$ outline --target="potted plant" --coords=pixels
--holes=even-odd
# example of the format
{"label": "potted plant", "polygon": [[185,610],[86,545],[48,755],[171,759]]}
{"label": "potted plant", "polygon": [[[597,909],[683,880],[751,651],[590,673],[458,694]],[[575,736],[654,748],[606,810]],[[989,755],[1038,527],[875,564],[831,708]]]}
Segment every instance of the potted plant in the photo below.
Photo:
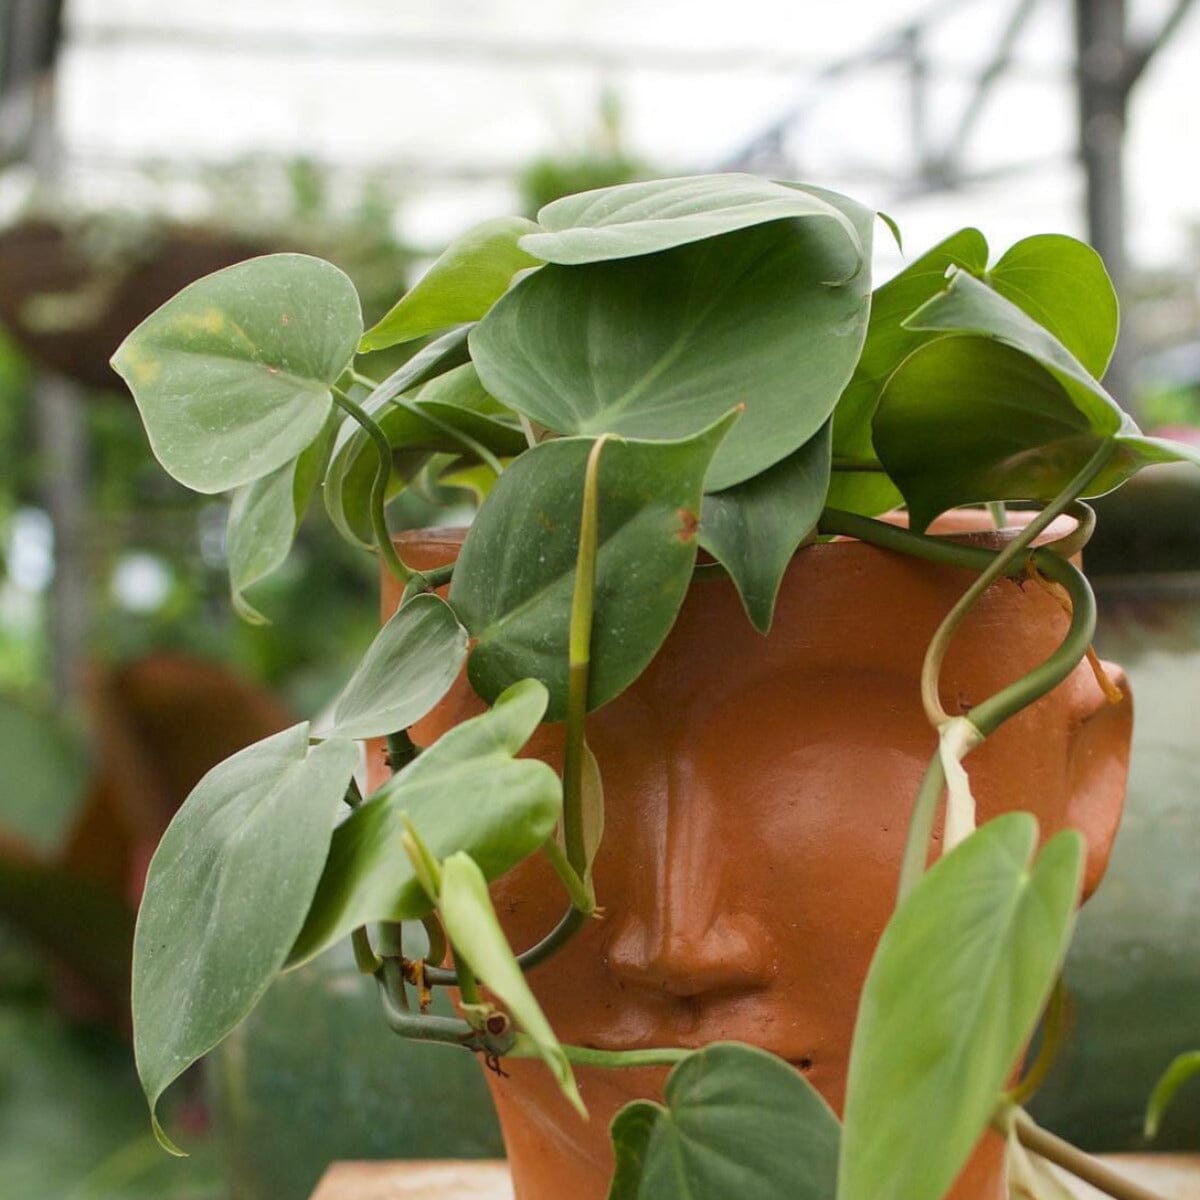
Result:
{"label": "potted plant", "polygon": [[[131,333],[116,355],[163,466],[197,491],[233,491],[227,546],[235,604],[258,620],[245,591],[284,559],[301,513],[318,487],[336,527],[383,560],[386,622],[321,727],[302,723],[233,757],[202,780],[166,834],[152,863],[135,941],[134,1000],[138,1064],[150,1103],[251,1010],[276,974],[349,937],[397,1032],[468,1048],[489,1064],[519,1198],[579,1197],[999,1198],[1006,1154],[1012,1185],[1054,1196],[1048,1156],[1122,1197],[1141,1194],[1032,1124],[1021,1108],[1056,1040],[1052,1019],[1027,1076],[1018,1063],[1053,992],[1078,900],[1100,880],[1123,792],[1131,709],[1118,673],[1089,656],[1095,604],[1074,561],[1091,528],[1083,498],[1111,490],[1148,463],[1200,457],[1142,434],[1098,383],[1116,338],[1116,297],[1094,252],[1065,236],[1027,238],[990,266],[983,236],[963,229],[871,292],[873,211],[824,189],[722,175],[631,184],[565,198],[527,219],[490,221],[457,240],[376,327],[363,334],[355,289],[332,265],[294,254],[249,260],[190,286]],[[385,505],[401,487],[466,486],[481,500],[470,529],[391,537]],[[355,356],[437,335],[381,383],[359,370]],[[430,988],[456,988],[458,1018],[426,1013]],[[374,739],[368,795],[355,783],[359,741]],[[926,532],[940,514],[986,504],[992,513],[953,513],[948,537]],[[421,945],[401,944],[401,921],[424,922]],[[1007,527],[1009,502],[1035,506]]]}

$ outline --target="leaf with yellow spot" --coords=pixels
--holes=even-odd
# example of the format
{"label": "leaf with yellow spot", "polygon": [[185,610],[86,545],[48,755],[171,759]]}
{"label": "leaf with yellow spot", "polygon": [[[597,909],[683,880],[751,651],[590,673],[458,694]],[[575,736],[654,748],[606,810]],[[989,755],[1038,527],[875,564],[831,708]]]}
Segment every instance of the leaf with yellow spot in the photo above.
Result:
{"label": "leaf with yellow spot", "polygon": [[295,458],[318,437],[332,406],[331,387],[351,362],[363,323],[353,283],[335,266],[300,254],[279,254],[248,260],[196,281],[149,316],[126,339],[113,358],[113,366],[130,387],[146,427],[152,449],[164,468],[184,485],[203,493],[221,492],[267,476]]}

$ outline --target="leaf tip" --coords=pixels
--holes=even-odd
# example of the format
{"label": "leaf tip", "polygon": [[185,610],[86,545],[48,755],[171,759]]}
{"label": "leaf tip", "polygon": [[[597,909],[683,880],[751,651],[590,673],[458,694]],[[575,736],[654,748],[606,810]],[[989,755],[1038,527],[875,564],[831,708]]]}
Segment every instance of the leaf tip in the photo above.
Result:
{"label": "leaf tip", "polygon": [[169,1154],[177,1158],[189,1158],[189,1154],[178,1146],[166,1133],[162,1127],[157,1116],[156,1107],[151,1105],[150,1117],[153,1134],[160,1147]]}

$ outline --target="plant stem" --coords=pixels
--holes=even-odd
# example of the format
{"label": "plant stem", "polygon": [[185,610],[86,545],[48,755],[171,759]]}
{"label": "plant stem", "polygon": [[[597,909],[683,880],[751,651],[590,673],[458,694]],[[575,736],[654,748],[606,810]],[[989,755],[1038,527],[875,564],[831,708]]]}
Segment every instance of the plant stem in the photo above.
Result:
{"label": "plant stem", "polygon": [[1017,1138],[1025,1148],[1029,1150],[1117,1200],[1165,1200],[1162,1196],[1126,1178],[1105,1164],[1038,1126],[1023,1110],[1018,1110],[1013,1117]]}
{"label": "plant stem", "polygon": [[431,966],[440,966],[446,955],[448,944],[444,929],[436,912],[430,914],[420,919],[427,936],[429,944],[425,957],[427,975]]}
{"label": "plant stem", "polygon": [[[1094,597],[1086,579],[1071,563],[1048,546],[1033,550],[1032,559],[1045,575],[1065,588],[1072,602],[1069,632],[1052,655],[1027,675],[972,708],[969,720],[982,736],[989,735],[1013,714],[1042,697],[1065,679],[1086,656],[1095,631],[1096,612]],[[987,550],[921,534],[859,515],[826,509],[819,522],[820,533],[851,536],[892,551],[907,554],[937,563],[983,572],[994,565],[999,555]],[[923,874],[935,816],[945,782],[940,754],[935,751],[917,792],[902,861],[897,902],[905,898]],[[1004,574],[1024,573],[1025,561],[1012,559],[1000,569]]]}
{"label": "plant stem", "polygon": [[386,740],[387,751],[386,758],[389,769],[394,773],[398,772],[418,757],[420,750],[412,741],[406,730],[400,730],[387,735]]}
{"label": "plant stem", "polygon": [[377,452],[377,467],[371,493],[371,517],[373,530],[380,555],[393,575],[406,584],[413,574],[400,557],[393,543],[386,519],[387,489],[392,469],[391,448],[385,433],[360,405],[339,389],[333,388],[331,392],[335,403],[357,422],[372,440]]}
{"label": "plant stem", "polygon": [[[611,1051],[571,1045],[562,1045],[563,1054],[572,1065],[611,1068],[630,1068],[664,1066],[673,1066],[696,1051],[683,1048],[652,1048],[624,1051]],[[524,1058],[535,1058],[541,1056],[530,1038],[518,1033],[511,1048],[507,1053],[507,1057]]]}
{"label": "plant stem", "polygon": [[[1042,547],[1032,555],[1039,569],[1066,588],[1072,603],[1070,625],[1062,643],[1048,658],[1023,677],[973,707],[967,719],[983,739],[992,733],[1009,718],[1058,686],[1085,658],[1095,632],[1096,612],[1094,596],[1086,578],[1067,560]],[[944,771],[939,751],[935,751],[916,795],[903,855],[898,890],[898,903],[908,895],[924,873],[929,841],[945,781]]]}
{"label": "plant stem", "polygon": [[450,948],[461,998],[463,1003],[469,1005],[480,1005],[482,1000],[474,973],[451,941]]}
{"label": "plant stem", "polygon": [[399,1004],[394,993],[397,987],[403,992],[404,983],[399,962],[389,958],[376,976],[385,1022],[394,1032],[409,1039],[443,1043],[495,1056],[506,1054],[511,1047],[515,1037],[511,1030],[499,1035],[476,1029],[465,1020],[433,1014],[416,1013]]}
{"label": "plant stem", "polygon": [[594,911],[595,905],[583,880],[567,860],[564,852],[552,835],[543,844],[543,851],[563,884],[574,908],[588,912]]}
{"label": "plant stem", "polygon": [[996,579],[1005,574],[1010,564],[1020,561],[1039,535],[1068,507],[1073,503],[1108,461],[1115,449],[1115,443],[1106,440],[1061,492],[1049,503],[999,552],[985,571],[976,579],[943,620],[928,646],[922,668],[921,683],[922,700],[928,720],[937,729],[950,718],[941,704],[939,689],[941,669],[952,638],[966,615]]}
{"label": "plant stem", "polygon": [[399,607],[401,607],[416,595],[435,591],[451,581],[455,566],[454,562],[420,573],[414,572],[403,591]]}
{"label": "plant stem", "polygon": [[[526,973],[555,954],[585,925],[590,915],[572,905],[549,934],[533,946],[517,956],[517,963]],[[459,985],[456,971],[426,966],[425,974],[426,984],[430,986],[454,987]]]}
{"label": "plant stem", "polygon": [[567,861],[582,880],[588,868],[583,820],[584,729],[588,697],[598,534],[598,469],[607,435],[600,435],[591,448],[585,470],[576,572],[568,636],[568,686],[563,769],[563,834]]}
{"label": "plant stem", "polygon": [[376,954],[371,945],[366,927],[361,925],[352,931],[351,940],[357,969],[363,974],[374,975],[383,965],[382,959]]}
{"label": "plant stem", "polygon": [[504,469],[498,458],[485,446],[476,439],[402,396],[396,396],[389,403],[407,411],[421,420],[425,421],[456,442],[469,452],[477,456],[492,472],[498,478]]}
{"label": "plant stem", "polygon": [[1018,1107],[1026,1104],[1037,1092],[1058,1056],[1065,1037],[1067,993],[1061,973],[1056,982],[1045,1011],[1041,1040],[1036,1058],[1009,1094],[1010,1102]]}

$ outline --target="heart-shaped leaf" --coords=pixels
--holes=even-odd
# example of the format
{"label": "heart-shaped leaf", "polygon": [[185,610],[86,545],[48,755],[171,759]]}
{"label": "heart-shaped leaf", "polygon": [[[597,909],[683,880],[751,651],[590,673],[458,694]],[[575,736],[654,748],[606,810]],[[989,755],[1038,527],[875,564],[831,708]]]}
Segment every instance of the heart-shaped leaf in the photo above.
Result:
{"label": "heart-shaped leaf", "polygon": [[567,196],[541,208],[537,221],[544,232],[530,232],[521,239],[520,247],[540,259],[556,264],[575,265],[646,255],[774,221],[817,218],[838,227],[837,236],[861,258],[870,254],[856,244],[856,233],[842,211],[816,194],[745,174],[731,173],[636,182]]}
{"label": "heart-shaped leaf", "polygon": [[734,580],[752,623],[763,634],[769,631],[777,593],[785,571],[800,542],[813,530],[825,504],[830,478],[830,421],[826,423],[810,442],[761,474],[730,489],[704,496],[700,532],[701,543],[726,569]]}
{"label": "heart-shaped leaf", "polygon": [[718,1042],[688,1056],[672,1070],[665,1089],[665,1104],[638,1101],[624,1107],[611,1124],[617,1164],[608,1200],[723,1200],[735,1196],[764,1200],[834,1200],[840,1130],[835,1115],[813,1087],[786,1062],[752,1046]]}
{"label": "heart-shaped leaf", "polygon": [[[469,677],[478,694],[490,700],[517,679],[538,678],[549,688],[548,720],[562,720],[566,711],[568,630],[575,581],[584,474],[593,439],[569,438],[546,441],[526,452],[503,473],[469,529],[457,561],[450,593],[451,604],[476,642],[468,662]],[[598,468],[599,526],[588,707],[597,707],[616,696],[644,669],[672,626],[689,582],[696,555],[703,480],[716,448],[735,416],[730,416],[691,440],[675,442],[610,441],[605,445]]]}
{"label": "heart-shaped leaf", "polygon": [[169,826],[151,862],[134,940],[133,997],[135,1055],[159,1141],[174,1152],[153,1115],[160,1095],[179,1074],[219,1042],[255,1006],[282,965],[302,925],[325,861],[336,815],[359,757],[354,742],[333,739],[310,749],[307,723],[301,723],[243,750],[210,771],[194,789]]}
{"label": "heart-shaped leaf", "polygon": [[[958,267],[980,276],[987,268],[988,246],[980,231],[968,227],[950,235],[873,292],[866,338],[853,376],[839,400],[833,417],[833,454],[843,459],[871,461],[875,459],[870,424],[887,378],[905,357],[932,335],[905,327],[903,321],[944,288],[947,268]],[[881,467],[878,471],[835,471],[827,500],[832,507],[872,514],[894,507],[901,497]]]}
{"label": "heart-shaped leaf", "polygon": [[233,606],[244,619],[253,624],[266,624],[268,620],[244,597],[245,590],[274,572],[286,561],[301,521],[325,471],[333,435],[332,422],[327,422],[324,432],[296,458],[267,475],[237,489],[232,498],[227,522],[225,547]]}
{"label": "heart-shaped leaf", "polygon": [[992,288],[1024,311],[1057,338],[1091,375],[1101,379],[1107,367],[1117,339],[1119,321],[1117,296],[1100,257],[1092,247],[1074,238],[1057,234],[1041,234],[1016,242],[986,275]]}
{"label": "heart-shaped leaf", "polygon": [[522,236],[540,230],[536,223],[517,216],[485,221],[454,240],[411,290],[360,340],[359,353],[375,351],[481,318],[506,289],[517,271],[538,266],[540,261],[517,245]]}
{"label": "heart-shaped leaf", "polygon": [[[1107,440],[1113,442],[1113,455],[1083,494],[1103,495],[1148,464],[1171,461],[1200,462],[1198,451],[1165,440],[1145,438],[1104,389],[1050,332],[982,282],[960,271],[946,289],[905,322],[911,327],[943,333],[913,352],[888,380],[875,415],[874,440],[879,456],[909,503],[913,528],[922,529],[941,511],[962,504],[994,500],[1052,500]],[[964,396],[964,380],[972,381]]]}
{"label": "heart-shaped leaf", "polygon": [[291,966],[308,960],[355,928],[372,921],[418,919],[433,909],[402,848],[403,818],[407,815],[433,854],[439,858],[466,850],[490,878],[496,878],[538,848],[553,832],[561,812],[561,785],[553,769],[538,760],[513,758],[534,731],[546,707],[546,690],[534,680],[522,681],[500,696],[492,710],[452,728],[353,812],[336,830],[318,889],[290,957]]}
{"label": "heart-shaped leaf", "polygon": [[436,594],[423,594],[413,597],[397,611],[376,636],[353,675],[334,704],[330,736],[362,739],[384,736],[407,728],[424,716],[443,698],[457,677],[467,653],[467,634],[448,605]]}
{"label": "heart-shaped leaf", "polygon": [[539,1055],[554,1075],[565,1096],[582,1115],[586,1116],[570,1064],[530,988],[499,923],[488,892],[487,876],[469,855],[459,852],[443,861],[438,909],[445,930],[457,953],[462,955],[473,972],[506,1007],[519,1028],[531,1039]]}
{"label": "heart-shaped leaf", "polygon": [[300,254],[279,254],[254,259],[226,268],[191,284],[148,317],[125,340],[111,361],[132,391],[156,457],[169,473],[192,490],[213,494],[262,478],[299,455],[319,434],[332,407],[331,387],[349,365],[363,327],[356,289],[346,275],[328,262]]}
{"label": "heart-shaped leaf", "polygon": [[745,414],[718,453],[708,480],[709,490],[721,490],[759,473],[809,440],[825,421],[854,367],[867,319],[869,268],[864,264],[850,279],[855,252],[840,225],[825,221],[775,222],[640,258],[573,267],[547,266],[513,287],[471,333],[471,354],[486,389],[503,403],[557,433],[595,436],[607,432],[634,438],[673,439],[688,437],[739,405]]}
{"label": "heart-shaped leaf", "polygon": [[1002,1090],[1048,998],[1068,944],[1082,873],[1084,842],[1078,833],[1068,830],[1051,839],[1034,862],[1038,823],[1027,813],[1011,813],[987,823],[934,865],[893,915],[877,948],[861,999],[851,1054],[837,1200],[928,1200],[945,1194],[985,1129]]}

